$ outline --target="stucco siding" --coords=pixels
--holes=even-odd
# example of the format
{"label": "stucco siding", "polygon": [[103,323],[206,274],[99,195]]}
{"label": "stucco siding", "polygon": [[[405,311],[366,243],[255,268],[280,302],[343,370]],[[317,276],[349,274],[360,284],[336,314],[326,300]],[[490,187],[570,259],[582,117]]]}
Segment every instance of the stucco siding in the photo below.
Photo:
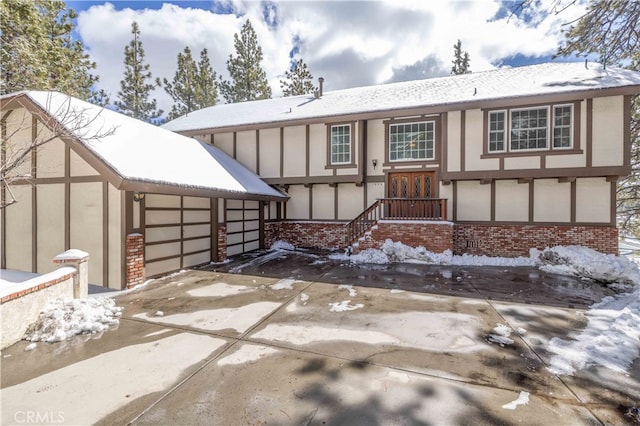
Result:
{"label": "stucco siding", "polygon": [[[38,178],[51,177],[60,177],[64,176],[65,147],[65,143],[59,139],[55,139],[38,148],[37,153],[37,170],[36,175]],[[41,138],[49,138],[52,134],[48,128],[41,129],[42,125],[39,125],[39,133]]]}
{"label": "stucco siding", "polygon": [[385,198],[385,184],[382,182],[367,183],[367,203],[366,201],[367,207],[371,205],[379,198]]}
{"label": "stucco siding", "polygon": [[[293,127],[284,127],[284,176],[293,177],[305,176],[306,172],[306,133],[305,126],[297,126]],[[322,161],[322,159],[314,159],[314,161]]]}
{"label": "stucco siding", "polygon": [[[32,140],[32,132],[31,128],[32,116],[24,108],[20,108],[13,111],[6,120],[6,138],[12,142],[7,148],[7,158],[14,156],[28,148]],[[32,171],[32,165],[29,158],[15,168],[15,175],[29,175]]]}
{"label": "stucco siding", "polygon": [[520,184],[515,180],[500,180],[495,183],[496,189],[495,200],[495,220],[507,222],[527,222],[529,218],[529,184]]}
{"label": "stucco siding", "polygon": [[102,233],[103,227],[102,182],[90,182],[88,183],[77,183],[71,184],[70,195],[70,221],[71,225],[70,240],[70,247],[90,253],[89,266],[89,282],[102,284],[103,272],[102,258],[103,254],[103,237]]}
{"label": "stucco siding", "polygon": [[203,208],[210,209],[210,199],[202,197],[192,197],[184,196],[183,199],[183,206],[186,208]]}
{"label": "stucco siding", "polygon": [[483,112],[477,108],[472,110],[467,110],[465,114],[465,171],[472,171],[495,170],[499,169],[499,159],[480,159],[483,153],[484,145]]}
{"label": "stucco siding", "polygon": [[453,185],[444,185],[440,184],[439,189],[439,197],[437,198],[442,198],[447,199],[447,220],[453,220]]}
{"label": "stucco siding", "polygon": [[274,129],[266,129],[260,130],[259,137],[259,145],[260,149],[259,153],[260,167],[260,176],[264,178],[275,177],[280,177],[280,128]]}
{"label": "stucco siding", "polygon": [[363,187],[352,184],[342,184],[338,186],[338,220],[352,220],[362,212],[365,208],[363,205],[364,200]]}
{"label": "stucco siding", "polygon": [[333,188],[328,185],[313,185],[313,203],[312,220],[322,219],[330,220],[334,219],[335,192]]}
{"label": "stucco siding", "polygon": [[569,222],[571,214],[571,183],[559,183],[557,179],[541,179],[533,181],[534,187],[534,222]]}
{"label": "stucco siding", "polygon": [[324,176],[332,174],[332,170],[325,168],[327,161],[327,143],[326,126],[323,124],[315,124],[310,126],[310,176]]}
{"label": "stucco siding", "polygon": [[457,183],[457,220],[466,221],[489,221],[491,218],[491,185],[483,185],[476,181],[462,181]]}
{"label": "stucco siding", "polygon": [[614,166],[623,164],[624,150],[624,122],[623,118],[624,104],[624,100],[622,96],[615,96],[615,97],[593,98],[593,151],[592,155],[593,166]]}
{"label": "stucco siding", "polygon": [[586,153],[581,154],[569,155],[546,156],[546,168],[564,168],[585,167],[586,163]]}
{"label": "stucco siding", "polygon": [[252,130],[252,131],[237,132],[236,158],[240,163],[250,170],[255,173],[257,170],[256,166],[257,164],[256,139],[256,132]]}
{"label": "stucco siding", "polygon": [[[367,158],[364,160],[368,176],[383,175],[382,167],[385,157],[385,128],[383,120],[369,120],[367,123],[367,135],[366,145]],[[374,168],[373,166],[372,160],[376,160],[378,165]]]}
{"label": "stucco siding", "polygon": [[71,149],[70,158],[70,172],[71,176],[95,176],[99,174],[96,170],[92,167],[77,154]]}
{"label": "stucco siding", "polygon": [[122,260],[123,252],[122,205],[122,199],[123,193],[109,184],[108,187],[108,202],[109,206],[108,213],[109,217],[108,232],[108,245],[109,255],[108,278],[108,287],[115,289],[120,289],[123,287],[122,276],[122,269],[124,266]]}
{"label": "stucco siding", "polygon": [[6,216],[6,236],[7,250],[5,254],[6,258],[7,268],[28,271],[32,271],[32,207],[31,186],[27,185],[15,186],[11,189],[17,201],[16,203],[6,207],[3,212]]}
{"label": "stucco siding", "polygon": [[38,185],[37,192],[37,269],[39,273],[45,273],[54,270],[55,266],[52,262],[53,257],[65,251],[64,242],[64,226],[65,220],[64,216],[65,208],[64,209],[65,191],[64,184]]}
{"label": "stucco siding", "polygon": [[213,135],[213,144],[232,157],[234,154],[234,133],[221,133]]}
{"label": "stucco siding", "polygon": [[304,187],[303,185],[293,185],[289,187],[288,193],[291,197],[287,203],[286,208],[286,219],[296,219],[301,220],[309,219],[309,189]]}
{"label": "stucco siding", "polygon": [[447,136],[446,147],[443,148],[447,150],[447,159],[446,170],[455,172],[461,171],[461,111],[452,111],[447,114]]}
{"label": "stucco siding", "polygon": [[596,223],[600,222],[607,223],[611,221],[611,211],[610,207],[611,199],[611,183],[607,182],[605,178],[587,178],[576,180],[576,222]]}
{"label": "stucco siding", "polygon": [[505,170],[530,169],[536,169],[540,168],[540,157],[509,157],[504,159],[504,166]]}

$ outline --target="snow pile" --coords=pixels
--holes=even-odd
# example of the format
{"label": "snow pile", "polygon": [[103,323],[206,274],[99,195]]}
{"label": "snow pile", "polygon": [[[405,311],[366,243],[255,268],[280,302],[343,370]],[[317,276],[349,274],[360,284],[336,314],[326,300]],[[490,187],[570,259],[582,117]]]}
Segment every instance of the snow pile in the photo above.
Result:
{"label": "snow pile", "polygon": [[282,290],[284,289],[291,290],[293,289],[293,285],[297,283],[303,283],[303,281],[288,278],[286,279],[282,279],[275,283],[271,285],[270,286],[271,289],[276,290]]}
{"label": "snow pile", "polygon": [[351,297],[355,297],[357,294],[357,290],[354,289],[352,285],[339,285],[338,288],[339,290],[344,289],[345,289],[349,292],[349,296]]}
{"label": "snow pile", "polygon": [[530,396],[529,392],[521,391],[518,398],[515,400],[509,403],[502,406],[503,409],[511,410],[515,410],[518,405],[527,405],[529,401],[529,396]]}
{"label": "snow pile", "polygon": [[364,305],[362,304],[351,305],[349,300],[345,300],[341,302],[331,303],[329,303],[330,308],[330,312],[341,312],[350,311],[364,307]]}
{"label": "snow pile", "polygon": [[269,250],[271,251],[282,250],[294,251],[297,249],[293,245],[283,240],[276,240],[271,246]]}
{"label": "snow pile", "polygon": [[23,339],[32,342],[42,341],[51,343],[65,340],[77,334],[91,334],[106,331],[111,327],[119,324],[119,318],[122,313],[122,308],[115,306],[115,302],[112,298],[104,297],[97,297],[84,299],[59,299],[47,303],[36,322],[29,326]]}
{"label": "snow pile", "polygon": [[491,343],[496,343],[503,347],[506,345],[510,345],[514,344],[514,340],[509,337],[513,331],[510,327],[504,324],[498,323],[493,330],[494,333],[487,336],[487,340]]}
{"label": "snow pile", "polygon": [[640,354],[640,290],[640,286],[636,286],[635,292],[620,294],[604,298],[601,302],[594,304],[585,314],[588,320],[586,328],[572,340],[568,341],[557,337],[550,340],[547,349],[555,354],[551,360],[549,370],[553,373],[559,375],[572,375],[575,371],[595,365],[600,365],[618,372],[625,372]]}
{"label": "snow pile", "polygon": [[394,262],[403,263],[412,263],[442,265],[479,266],[534,266],[536,263],[535,259],[522,257],[512,258],[491,257],[487,256],[455,255],[449,250],[439,253],[434,253],[421,246],[413,247],[387,239],[382,246],[380,250],[376,249],[367,249],[351,256],[344,254],[334,254],[329,257],[335,260],[347,260],[357,264],[386,264]]}
{"label": "snow pile", "polygon": [[558,246],[552,248],[548,248],[541,252],[535,250],[531,251],[531,258],[537,258],[540,263],[540,269],[546,272],[582,277],[607,284],[615,283],[628,285],[640,283],[640,271],[637,264],[623,256],[607,255],[585,247],[577,246]]}

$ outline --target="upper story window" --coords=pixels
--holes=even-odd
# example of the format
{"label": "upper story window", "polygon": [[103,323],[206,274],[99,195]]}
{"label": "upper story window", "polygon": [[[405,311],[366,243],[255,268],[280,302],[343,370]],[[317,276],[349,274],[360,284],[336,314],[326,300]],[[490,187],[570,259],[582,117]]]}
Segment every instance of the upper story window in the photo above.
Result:
{"label": "upper story window", "polygon": [[488,112],[487,144],[488,153],[493,153],[571,148],[573,148],[573,104],[514,109],[508,110],[492,111]]}
{"label": "upper story window", "polygon": [[342,125],[332,125],[330,132],[330,165],[337,165],[352,164],[352,137],[351,124],[344,124]]}
{"label": "upper story window", "polygon": [[389,124],[389,161],[395,161],[420,160],[434,160],[435,121],[422,122],[398,124]]}

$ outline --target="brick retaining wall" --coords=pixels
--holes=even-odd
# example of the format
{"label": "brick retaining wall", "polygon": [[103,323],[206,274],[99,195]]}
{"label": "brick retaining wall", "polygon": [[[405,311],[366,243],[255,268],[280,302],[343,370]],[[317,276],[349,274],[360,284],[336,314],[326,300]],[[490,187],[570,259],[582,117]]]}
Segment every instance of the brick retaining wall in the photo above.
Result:
{"label": "brick retaining wall", "polygon": [[449,222],[417,221],[394,221],[380,220],[377,225],[354,245],[354,252],[356,252],[370,248],[380,249],[386,239],[401,242],[412,247],[416,247],[421,246],[435,253],[440,253],[444,251],[453,249],[453,223]]}
{"label": "brick retaining wall", "polygon": [[302,221],[283,221],[281,222],[265,222],[265,247],[268,248],[277,240],[284,240],[297,247],[331,249],[342,249],[346,247],[346,222],[324,222]]}
{"label": "brick retaining wall", "polygon": [[606,254],[618,254],[618,231],[616,227],[602,226],[553,226],[531,225],[494,225],[472,224],[455,224],[453,231],[453,245],[455,254],[469,253],[467,254],[509,257],[528,256],[530,248],[542,249],[559,245],[578,245],[588,247]]}

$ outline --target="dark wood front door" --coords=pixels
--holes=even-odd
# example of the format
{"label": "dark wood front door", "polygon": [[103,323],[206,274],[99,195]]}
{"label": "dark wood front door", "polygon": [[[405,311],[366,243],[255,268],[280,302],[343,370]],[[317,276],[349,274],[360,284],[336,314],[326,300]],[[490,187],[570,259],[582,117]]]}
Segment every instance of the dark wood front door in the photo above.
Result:
{"label": "dark wood front door", "polygon": [[398,172],[389,174],[388,194],[388,198],[436,198],[435,187],[435,172]]}

